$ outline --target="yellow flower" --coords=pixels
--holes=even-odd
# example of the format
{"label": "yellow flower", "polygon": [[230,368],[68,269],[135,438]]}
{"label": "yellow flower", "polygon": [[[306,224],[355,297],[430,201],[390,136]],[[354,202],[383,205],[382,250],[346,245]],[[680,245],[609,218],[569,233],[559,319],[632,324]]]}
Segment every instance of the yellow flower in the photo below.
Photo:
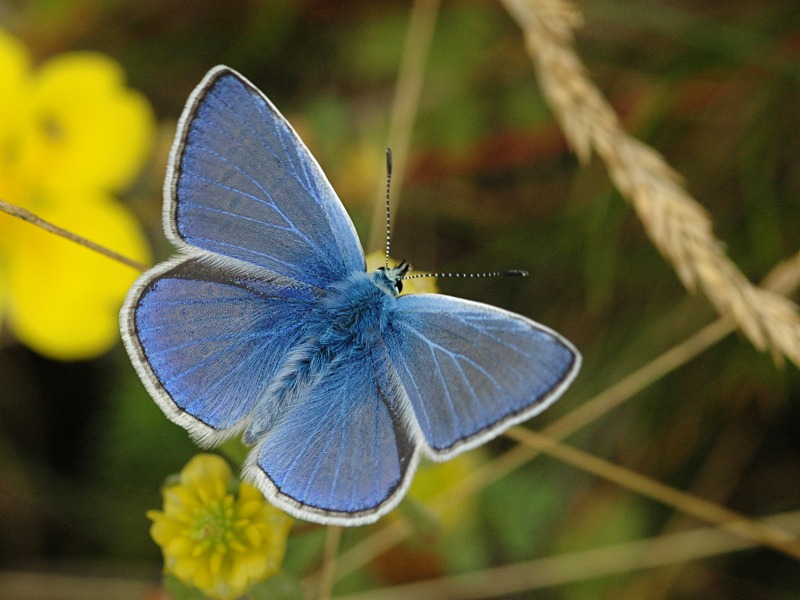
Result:
{"label": "yellow flower", "polygon": [[[420,293],[436,293],[438,290],[435,277],[425,277],[423,278],[411,279],[403,281],[403,290],[400,295]],[[379,251],[375,251],[366,256],[367,271],[373,271],[385,265],[385,254]],[[390,257],[389,262],[389,266],[394,266],[399,262]],[[424,272],[415,272],[411,274],[421,274]]]}
{"label": "yellow flower", "polygon": [[[52,58],[32,72],[27,51],[13,38],[0,29],[0,199],[22,207],[55,224],[146,263],[150,257],[145,237],[132,213],[113,196],[131,183],[146,159],[155,133],[151,106],[143,96],[126,88],[121,67],[106,55],[79,51]],[[20,341],[48,357],[65,360],[92,358],[110,348],[118,340],[117,313],[125,293],[137,274],[134,270],[11,217],[0,217],[0,314]]]}
{"label": "yellow flower", "polygon": [[290,517],[268,503],[257,489],[243,481],[239,484],[238,495],[230,491],[236,481],[227,463],[216,455],[198,454],[181,471],[178,482],[164,488],[164,511],[148,511],[147,516],[153,521],[151,536],[162,549],[165,573],[174,575],[182,581],[197,588],[211,598],[229,600],[243,595],[253,586],[278,572],[284,556],[286,539],[292,522]]}

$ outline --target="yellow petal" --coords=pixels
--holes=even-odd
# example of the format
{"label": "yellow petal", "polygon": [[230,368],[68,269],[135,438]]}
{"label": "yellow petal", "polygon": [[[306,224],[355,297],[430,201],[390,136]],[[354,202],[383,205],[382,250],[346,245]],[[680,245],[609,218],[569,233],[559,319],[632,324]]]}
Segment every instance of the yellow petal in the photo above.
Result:
{"label": "yellow petal", "polygon": [[191,487],[204,503],[213,500],[222,500],[225,496],[229,480],[233,477],[231,469],[225,460],[218,456],[210,454],[198,454],[190,460],[181,472],[181,481],[183,485]]}
{"label": "yellow petal", "polygon": [[258,527],[254,526],[248,526],[244,532],[247,540],[252,548],[259,548],[263,542],[263,538],[260,531]]}
{"label": "yellow petal", "polygon": [[224,559],[224,553],[217,551],[213,551],[210,557],[209,564],[209,571],[211,575],[215,578],[220,578],[220,574],[222,570],[222,567]]}
{"label": "yellow petal", "polygon": [[263,503],[263,498],[264,497],[246,500],[240,496],[237,511],[237,516],[240,518],[249,518],[257,514],[261,510]]}
{"label": "yellow petal", "polygon": [[163,547],[165,547],[175,539],[179,537],[183,537],[186,527],[182,524],[165,517],[154,520],[150,530],[151,536],[156,543]]}
{"label": "yellow petal", "polygon": [[171,570],[180,580],[191,583],[194,579],[195,574],[203,572],[202,566],[202,561],[192,558],[181,558],[172,565]]}
{"label": "yellow petal", "polygon": [[178,485],[164,489],[164,512],[176,520],[186,524],[191,524],[194,520],[194,513],[202,507],[200,500],[193,489]]}
{"label": "yellow petal", "polygon": [[147,518],[153,521],[157,521],[167,517],[162,511],[154,510],[149,510],[145,512]]}
{"label": "yellow petal", "polygon": [[240,482],[239,504],[242,505],[252,502],[256,502],[259,506],[264,498],[261,492],[254,486],[245,482]]}
{"label": "yellow petal", "polygon": [[164,546],[164,553],[177,559],[182,559],[195,556],[195,544],[187,538],[183,537],[178,537],[169,541],[169,543]]}
{"label": "yellow petal", "polygon": [[20,129],[24,124],[23,116],[27,109],[26,97],[28,93],[28,83],[26,78],[29,70],[30,60],[26,50],[17,40],[0,29],[0,177],[4,177],[4,173],[15,150],[15,143],[18,138]]}
{"label": "yellow petal", "polygon": [[41,185],[51,189],[91,185],[107,191],[117,191],[127,186],[139,172],[149,152],[154,136],[154,119],[150,105],[142,95],[125,87],[123,70],[115,61],[101,54],[85,52],[75,52],[57,56],[41,66],[34,81],[32,98],[33,124],[25,148],[26,171],[39,175]]}
{"label": "yellow petal", "polygon": [[[17,339],[44,355],[61,360],[87,359],[103,353],[119,340],[118,313],[125,294],[139,272],[79,245],[25,223],[20,223],[15,246],[8,251],[10,297],[8,311],[9,324]],[[37,212],[42,218],[130,257],[145,262],[149,261],[146,241],[137,221],[124,205],[101,194],[68,190],[56,196],[48,197],[38,205]]]}
{"label": "yellow petal", "polygon": [[[29,93],[28,78],[29,58],[24,47],[0,28],[0,198],[8,202],[19,204],[20,188],[17,171],[18,158],[21,150],[20,141],[27,122],[27,115],[29,108]],[[0,220],[0,252],[4,252],[12,243],[13,219],[4,215]],[[7,301],[7,288],[9,284],[4,273],[0,273],[0,309],[4,309]]]}
{"label": "yellow petal", "polygon": [[269,557],[260,552],[251,552],[238,557],[232,567],[231,574],[231,579],[235,582],[262,580],[273,574],[278,570],[270,564]]}

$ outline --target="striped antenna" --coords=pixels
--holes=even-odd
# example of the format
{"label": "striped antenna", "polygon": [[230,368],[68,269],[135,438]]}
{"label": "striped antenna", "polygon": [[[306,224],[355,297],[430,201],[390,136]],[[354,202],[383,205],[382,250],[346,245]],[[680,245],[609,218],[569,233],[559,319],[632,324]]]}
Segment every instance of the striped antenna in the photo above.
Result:
{"label": "striped antenna", "polygon": [[[523,270],[507,270],[503,271],[476,273],[422,273],[404,276],[400,277],[399,280],[405,280],[428,277],[471,278],[500,277],[509,276],[524,277],[528,276],[528,272]],[[392,172],[392,158],[391,149],[387,147],[386,152],[387,178],[386,191],[386,239],[385,268],[389,270],[390,243],[391,231],[390,191]],[[404,260],[401,264],[407,264]]]}
{"label": "striped antenna", "polygon": [[392,172],[392,157],[390,148],[386,148],[387,175],[386,192],[386,242],[385,265],[386,269],[389,269],[390,241],[391,230],[390,223],[391,216],[390,209],[390,188]]}
{"label": "striped antenna", "polygon": [[511,276],[514,277],[525,277],[529,275],[528,271],[520,270],[507,270],[503,271],[476,273],[424,273],[414,274],[402,277],[401,279],[406,280],[418,278],[431,277],[446,278],[444,277],[455,278],[474,278],[497,277]]}

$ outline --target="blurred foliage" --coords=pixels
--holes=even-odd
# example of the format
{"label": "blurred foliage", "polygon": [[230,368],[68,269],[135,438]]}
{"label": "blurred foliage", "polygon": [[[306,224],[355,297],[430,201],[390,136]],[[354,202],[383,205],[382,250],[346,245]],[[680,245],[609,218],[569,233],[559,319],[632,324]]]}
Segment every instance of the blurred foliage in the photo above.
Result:
{"label": "blurred foliage", "polygon": [[[542,100],[519,31],[499,4],[476,1],[443,4],[429,59],[405,187],[397,206],[392,253],[424,270],[477,271],[518,268],[530,271],[529,279],[441,280],[443,292],[498,305],[529,316],[561,331],[583,351],[586,366],[570,393],[531,425],[538,428],[569,411],[716,318],[705,299],[687,293],[597,163],[579,167]],[[108,54],[125,68],[128,85],[144,93],[153,104],[161,130],[149,169],[125,199],[149,232],[157,261],[172,253],[161,232],[161,183],[175,122],[189,92],[213,64],[228,63],[257,84],[296,127],[339,192],[364,240],[384,170],[383,150],[409,6],[392,2],[256,1],[7,0],[0,2],[0,25],[24,42],[38,61],[68,50],[86,49]],[[596,82],[618,110],[626,128],[664,154],[712,216],[731,257],[755,281],[798,248],[800,181],[800,9],[795,2],[727,0],[719,2],[597,0],[580,4],[587,17],[577,45]],[[185,432],[166,420],[144,390],[120,347],[98,360],[68,364],[51,362],[5,339],[0,356],[0,568],[64,570],[73,573],[133,573],[156,582],[160,567],[159,548],[149,540],[145,510],[160,506],[159,487],[168,474],[177,472],[195,451]],[[796,508],[800,502],[800,378],[794,365],[780,369],[734,334],[569,440],[573,445],[756,517]],[[421,531],[394,553],[344,580],[337,592],[497,565],[658,535],[674,517],[671,510],[552,460],[540,458],[486,488],[471,516],[452,528],[426,525],[424,516],[410,518]],[[800,588],[798,564],[771,551],[758,549],[690,563],[675,579],[659,569],[539,590],[534,597],[567,599],[637,597],[789,598]],[[318,567],[325,535],[320,527],[299,525],[290,536],[283,578],[272,585],[297,596],[296,580]],[[346,549],[370,533],[366,528],[344,533]],[[490,456],[509,447],[501,438],[487,446]]]}

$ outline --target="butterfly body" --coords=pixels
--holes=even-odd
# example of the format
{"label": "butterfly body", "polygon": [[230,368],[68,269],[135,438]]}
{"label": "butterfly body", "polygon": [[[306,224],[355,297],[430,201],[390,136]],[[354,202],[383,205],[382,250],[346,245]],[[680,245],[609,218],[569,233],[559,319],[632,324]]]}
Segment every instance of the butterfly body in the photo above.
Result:
{"label": "butterfly body", "polygon": [[244,439],[247,444],[254,444],[276,425],[276,413],[287,414],[296,404],[314,392],[314,386],[326,371],[356,358],[366,358],[370,349],[383,343],[382,336],[396,300],[397,289],[382,270],[369,273],[361,271],[353,272],[340,282],[333,284],[315,308],[309,312],[297,347],[288,354],[279,368],[272,384],[256,403]]}
{"label": "butterfly body", "polygon": [[374,345],[385,328],[387,320],[396,302],[396,292],[394,287],[389,285],[383,271],[376,271],[371,273],[359,272],[353,273],[340,283],[332,286],[331,292],[322,303],[323,308],[322,327],[320,338],[322,345],[329,347],[334,354],[338,354],[362,349]]}
{"label": "butterfly body", "polygon": [[561,395],[577,374],[582,359],[572,344],[556,332],[525,317],[487,305],[437,294],[399,295],[408,263],[366,272],[364,255],[351,221],[321,169],[287,121],[255,86],[227,66],[211,70],[190,97],[178,126],[164,188],[164,230],[179,253],[141,276],[130,290],[120,315],[123,341],[140,378],[164,413],[203,445],[215,445],[239,433],[252,448],[243,471],[271,501],[300,518],[328,524],[357,525],[375,521],[401,501],[421,455],[441,461],[483,443],[545,409]]}

